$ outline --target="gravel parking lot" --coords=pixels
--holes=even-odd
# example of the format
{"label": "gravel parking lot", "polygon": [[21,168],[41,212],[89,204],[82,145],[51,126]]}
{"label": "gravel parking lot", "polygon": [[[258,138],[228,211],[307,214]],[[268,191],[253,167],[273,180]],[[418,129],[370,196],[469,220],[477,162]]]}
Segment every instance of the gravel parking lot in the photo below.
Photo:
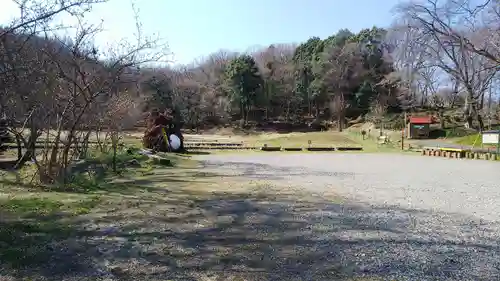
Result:
{"label": "gravel parking lot", "polygon": [[[66,236],[58,232],[59,226],[40,229],[40,235],[51,234],[51,243],[32,246],[34,237],[15,237],[16,245],[32,245],[28,250],[40,253],[31,257],[29,266],[15,269],[0,263],[0,280],[54,280],[68,281],[101,280],[118,281],[122,280],[251,281],[279,280],[294,281],[327,281],[334,280],[357,281],[393,280],[402,281],[452,280],[463,281],[500,280],[500,220],[495,212],[500,208],[498,163],[483,161],[448,159],[394,154],[334,153],[243,153],[196,156],[202,161],[202,169],[190,167],[157,169],[140,178],[131,177],[130,187],[138,188],[136,193],[117,185],[116,196],[109,195],[106,206],[89,214],[61,222]],[[0,251],[3,256],[10,251]]]}
{"label": "gravel parking lot", "polygon": [[[315,193],[333,190],[347,199],[344,204],[321,205],[316,212],[288,209],[297,216],[308,217],[308,231],[303,234],[308,237],[315,237],[316,242],[308,246],[304,254],[328,250],[321,256],[309,261],[309,266],[304,268],[304,264],[295,265],[300,271],[301,280],[331,280],[320,274],[326,258],[331,264],[339,264],[339,272],[350,277],[377,277],[383,280],[500,280],[500,255],[498,239],[499,234],[500,184],[499,163],[484,161],[464,160],[392,154],[295,154],[274,153],[268,154],[214,155],[200,156],[206,169],[233,176],[264,181],[283,186],[297,185]],[[295,245],[300,247],[300,240]]]}
{"label": "gravel parking lot", "polygon": [[279,184],[292,184],[307,187],[316,193],[326,189],[333,189],[341,195],[359,202],[364,202],[378,206],[388,206],[395,205],[406,208],[464,214],[491,221],[500,220],[500,216],[497,212],[500,208],[500,163],[482,161],[449,159],[414,155],[382,154],[272,154],[217,155],[205,157],[207,169],[217,167],[218,171],[226,170],[228,173],[239,174],[247,178],[257,178],[275,182]]}

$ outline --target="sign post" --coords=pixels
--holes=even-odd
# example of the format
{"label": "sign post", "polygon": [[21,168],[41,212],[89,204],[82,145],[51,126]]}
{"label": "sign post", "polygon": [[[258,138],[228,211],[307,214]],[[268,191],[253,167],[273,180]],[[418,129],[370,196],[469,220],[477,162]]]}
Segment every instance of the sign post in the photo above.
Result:
{"label": "sign post", "polygon": [[500,130],[496,130],[494,131],[486,131],[482,133],[482,143],[485,144],[492,144],[496,145],[496,152],[497,156],[500,156]]}
{"label": "sign post", "polygon": [[403,127],[402,131],[401,140],[401,150],[404,150],[404,146],[405,132],[407,123],[406,119],[407,121],[407,114],[405,109],[404,114]]}
{"label": "sign post", "polygon": [[497,134],[497,142],[496,151],[497,157],[500,156],[499,153],[500,155],[500,131],[498,131]]}

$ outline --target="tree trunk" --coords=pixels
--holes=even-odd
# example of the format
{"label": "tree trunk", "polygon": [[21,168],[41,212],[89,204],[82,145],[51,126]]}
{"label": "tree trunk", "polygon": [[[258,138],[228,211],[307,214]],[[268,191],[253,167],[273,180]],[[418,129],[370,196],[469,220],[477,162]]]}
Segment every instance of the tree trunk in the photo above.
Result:
{"label": "tree trunk", "polygon": [[114,173],[117,173],[117,155],[118,139],[117,132],[113,131],[115,132],[112,132],[112,147],[113,151],[112,164],[112,168]]}
{"label": "tree trunk", "polygon": [[52,149],[49,161],[47,164],[48,167],[46,168],[50,171],[52,171],[52,168],[55,163],[56,165],[60,140],[62,129],[62,122],[60,122],[57,129],[57,134],[54,140],[54,144]]}
{"label": "tree trunk", "polygon": [[468,109],[466,113],[467,123],[470,128],[473,128],[473,123],[474,119],[476,119],[478,123],[478,128],[477,128],[479,132],[482,132],[484,128],[484,125],[481,114],[479,111],[478,106],[478,100],[474,98],[474,93],[473,89],[469,86],[465,89],[467,89],[468,95],[466,102],[468,102],[468,106],[467,104]]}
{"label": "tree trunk", "polygon": [[[17,169],[21,167],[27,162],[32,159],[35,154],[35,149],[36,141],[38,137],[36,132],[32,131],[31,130],[30,135],[28,141],[24,144],[26,149],[25,153],[23,155],[16,164],[15,169]],[[18,137],[21,138],[21,136]]]}
{"label": "tree trunk", "polygon": [[345,108],[344,95],[345,94],[341,93],[339,98],[339,102],[338,111],[339,109],[338,118],[338,131],[341,132],[343,131],[344,120],[345,116]]}
{"label": "tree trunk", "polygon": [[453,94],[450,106],[452,108],[454,107],[458,96],[459,85],[460,85],[458,80],[455,77],[453,84]]}
{"label": "tree trunk", "polygon": [[249,106],[245,106],[244,109],[244,124],[247,125],[249,118],[249,114],[250,110]]}
{"label": "tree trunk", "polygon": [[440,128],[442,131],[445,127],[444,112],[444,108],[443,110],[442,108],[438,110],[438,116],[440,120]]}
{"label": "tree trunk", "polygon": [[240,102],[240,106],[239,104],[240,110],[241,120],[245,121],[245,107],[243,102]]}
{"label": "tree trunk", "polygon": [[287,106],[285,119],[286,118],[285,120],[288,122],[289,121],[290,107],[290,103],[292,102],[288,101],[287,100]]}
{"label": "tree trunk", "polygon": [[343,115],[344,114],[340,113],[338,115],[338,131],[341,132],[343,131]]}
{"label": "tree trunk", "polygon": [[480,131],[478,132],[482,132],[484,128],[484,125],[482,117],[480,112],[477,107],[477,105],[478,104],[474,103],[472,105],[472,110],[475,116],[477,121],[478,121],[478,126],[480,127],[476,128]]}
{"label": "tree trunk", "polygon": [[471,114],[468,114],[466,117],[466,121],[469,128],[473,128],[473,118]]}
{"label": "tree trunk", "polygon": [[23,156],[22,149],[22,145],[21,138],[16,134],[15,136],[17,148],[17,159],[18,163],[22,158]]}
{"label": "tree trunk", "polygon": [[450,108],[454,108],[455,106],[456,101],[457,97],[457,96],[458,95],[454,94],[451,99],[450,104]]}

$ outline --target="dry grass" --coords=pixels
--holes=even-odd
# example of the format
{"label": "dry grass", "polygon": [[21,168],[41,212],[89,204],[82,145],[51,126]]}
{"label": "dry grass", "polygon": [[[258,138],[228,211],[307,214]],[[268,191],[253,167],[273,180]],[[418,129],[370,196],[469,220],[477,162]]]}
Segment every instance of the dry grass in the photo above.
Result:
{"label": "dry grass", "polygon": [[[87,192],[67,191],[50,191],[41,187],[4,182],[10,178],[4,174],[0,197],[0,213],[4,219],[10,217],[9,221],[1,220],[0,245],[10,245],[0,253],[0,263],[16,269],[28,267],[35,272],[25,274],[37,280],[43,279],[42,266],[48,263],[56,267],[62,267],[71,260],[67,257],[62,261],[50,262],[49,258],[54,258],[54,246],[46,247],[55,243],[64,247],[64,252],[83,251],[77,255],[81,261],[81,255],[89,255],[96,246],[84,246],[84,242],[78,240],[78,235],[90,235],[103,229],[112,229],[117,227],[133,240],[142,241],[138,246],[142,252],[148,252],[152,255],[179,255],[178,251],[194,251],[187,245],[173,249],[166,245],[179,243],[175,237],[162,239],[160,243],[148,235],[152,233],[159,236],[165,236],[172,232],[184,233],[195,232],[201,229],[216,229],[242,216],[254,209],[253,204],[265,206],[288,200],[305,206],[325,199],[308,193],[299,187],[287,186],[276,186],[264,181],[249,182],[245,179],[237,177],[228,177],[206,172],[200,169],[197,162],[187,157],[173,156],[176,166],[172,168],[165,167],[159,168],[143,167],[130,170],[125,176],[108,178],[100,184],[99,188]],[[135,276],[162,269],[145,264],[130,263],[137,257],[133,251],[126,250],[127,259],[122,260],[119,253],[99,254],[99,258],[105,258],[112,261],[112,267],[121,270],[131,270],[130,275]],[[224,259],[229,258],[232,246],[221,244],[213,249],[218,256],[213,259]],[[244,219],[258,222],[268,220],[270,215],[260,212]],[[205,280],[209,275],[193,271],[191,276],[198,280]],[[102,241],[100,248],[116,247],[115,242]],[[0,266],[0,270],[7,275],[1,277],[9,278],[9,271]],[[178,263],[186,264],[192,262],[183,258]],[[26,239],[14,239],[13,235],[26,237]],[[332,199],[337,198],[334,194],[324,195]],[[66,245],[67,241],[73,241],[71,245]],[[84,229],[86,234],[80,234]],[[273,232],[276,236],[280,232]],[[152,246],[163,247],[157,249]]]}
{"label": "dry grass", "polygon": [[[227,130],[213,131],[211,135],[186,135],[186,141],[191,137],[199,139],[200,138],[209,141],[218,140],[222,142],[242,142],[248,146],[260,147],[266,144],[269,146],[294,147],[309,147],[309,139],[311,142],[311,146],[322,147],[342,146],[351,147],[363,147],[363,152],[401,152],[397,142],[400,138],[400,132],[392,131],[386,131],[390,136],[390,138],[393,143],[389,145],[378,145],[375,135],[378,134],[378,130],[371,130],[371,138],[363,139],[361,135],[361,126],[354,126],[342,132],[338,132],[332,130],[324,132],[292,133],[258,133],[246,135],[238,134],[229,134]],[[235,153],[235,151],[230,151],[226,153]],[[370,125],[366,124],[363,128]],[[240,150],[236,153],[242,153]]]}
{"label": "dry grass", "polygon": [[326,132],[293,133],[282,134],[274,133],[266,133],[254,135],[232,137],[235,139],[240,140],[250,146],[263,146],[265,143],[269,146],[296,147],[305,147],[309,146],[309,140],[312,146],[357,146],[356,142],[352,140],[345,134],[332,131],[328,131]]}

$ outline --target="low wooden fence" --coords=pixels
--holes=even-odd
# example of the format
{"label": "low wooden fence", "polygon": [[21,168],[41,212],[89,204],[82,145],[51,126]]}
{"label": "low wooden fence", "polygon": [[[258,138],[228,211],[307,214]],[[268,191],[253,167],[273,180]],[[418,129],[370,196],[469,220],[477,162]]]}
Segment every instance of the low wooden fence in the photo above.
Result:
{"label": "low wooden fence", "polygon": [[422,150],[422,155],[427,156],[444,157],[448,158],[461,159],[471,159],[492,160],[500,160],[500,156],[496,152],[476,150],[455,148],[439,147],[424,147]]}

